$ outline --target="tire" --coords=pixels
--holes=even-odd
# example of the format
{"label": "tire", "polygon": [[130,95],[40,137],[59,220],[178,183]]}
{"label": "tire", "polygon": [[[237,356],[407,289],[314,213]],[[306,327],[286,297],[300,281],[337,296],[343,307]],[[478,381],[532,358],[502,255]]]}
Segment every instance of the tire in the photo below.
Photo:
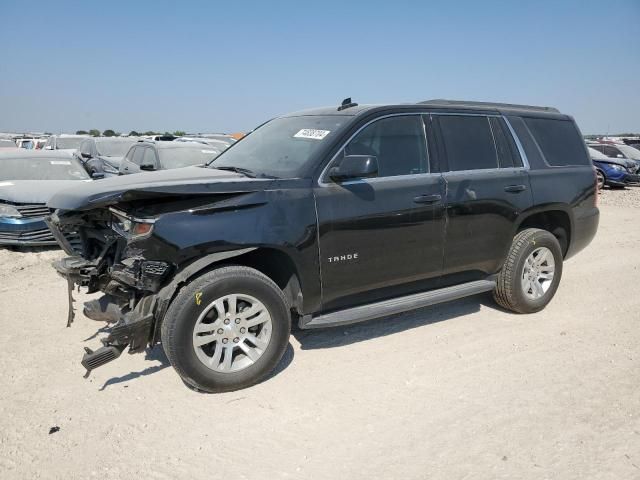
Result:
{"label": "tire", "polygon": [[606,177],[602,171],[598,169],[596,170],[597,184],[597,189],[601,191],[604,187],[606,183]]}
{"label": "tire", "polygon": [[[290,309],[282,292],[273,281],[255,269],[241,266],[227,266],[205,273],[181,289],[170,305],[161,325],[161,341],[168,359],[184,382],[201,391],[215,393],[237,390],[256,384],[265,378],[279,363],[287,347],[291,328]],[[256,308],[260,313],[248,320],[240,317]],[[249,326],[257,317],[270,319],[258,325]],[[210,338],[217,338],[209,343],[197,346],[202,341]],[[229,362],[226,364],[228,351],[232,351]],[[242,325],[246,325],[243,334],[239,333]],[[261,345],[266,344],[263,348],[258,347],[258,336]],[[245,352],[248,348],[255,351],[251,354]],[[223,348],[222,353],[216,354],[219,348]]]}
{"label": "tire", "polygon": [[[495,301],[504,308],[519,313],[533,313],[542,310],[551,300],[556,292],[562,275],[563,259],[562,251],[559,243],[555,236],[545,230],[530,228],[520,232],[514,237],[511,248],[502,269],[498,275],[496,285],[493,294]],[[528,262],[531,258],[536,261],[543,258],[548,258],[540,267],[530,267]],[[531,280],[536,274],[531,269],[541,272],[541,277]],[[549,272],[552,272],[552,279],[542,279],[542,276],[549,277]],[[552,260],[548,257],[552,254]]]}

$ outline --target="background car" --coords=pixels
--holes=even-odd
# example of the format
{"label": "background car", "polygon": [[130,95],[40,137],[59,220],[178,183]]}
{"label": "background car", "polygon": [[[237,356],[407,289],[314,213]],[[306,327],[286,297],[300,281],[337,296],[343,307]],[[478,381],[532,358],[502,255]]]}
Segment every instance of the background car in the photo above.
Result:
{"label": "background car", "polygon": [[636,173],[640,170],[640,150],[623,143],[595,142],[589,142],[588,146],[602,153],[606,156],[610,158],[626,159],[633,160],[635,163],[637,168]]}
{"label": "background car", "polygon": [[75,154],[79,160],[83,163],[86,171],[94,178],[98,178],[118,175],[121,161],[133,144],[138,141],[138,137],[90,137],[82,140],[81,144]]}
{"label": "background car", "polygon": [[149,171],[178,168],[203,164],[215,158],[220,153],[208,145],[192,142],[138,141],[129,151],[120,164],[120,171],[122,175]]}
{"label": "background car", "polygon": [[11,152],[0,152],[0,245],[18,245],[25,246],[58,244],[43,219],[51,213],[46,205],[49,198],[60,190],[76,185],[78,181],[90,181],[89,177],[80,162],[68,153],[30,150],[18,150]]}
{"label": "background car", "polygon": [[597,150],[589,146],[588,150],[593,163],[596,168],[598,187],[600,189],[607,185],[611,187],[624,187],[628,185],[638,184],[640,181],[640,175],[636,175],[637,167],[634,161],[626,159],[621,159],[608,157]]}
{"label": "background car", "polygon": [[89,137],[85,135],[72,135],[63,134],[59,135],[53,135],[48,138],[43,149],[48,150],[65,150],[69,152],[73,152],[78,149],[81,143],[85,139]]}

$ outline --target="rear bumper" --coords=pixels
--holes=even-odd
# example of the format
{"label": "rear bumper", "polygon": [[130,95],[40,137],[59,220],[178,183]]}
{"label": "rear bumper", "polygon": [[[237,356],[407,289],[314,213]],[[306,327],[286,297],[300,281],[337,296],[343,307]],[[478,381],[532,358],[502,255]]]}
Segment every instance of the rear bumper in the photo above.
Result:
{"label": "rear bumper", "polygon": [[565,258],[568,259],[585,248],[593,239],[596,235],[599,223],[599,211],[597,207],[594,207],[583,212],[574,218],[573,230],[571,233],[571,242],[567,254]]}
{"label": "rear bumper", "polygon": [[42,218],[0,218],[0,245],[42,246],[49,245],[58,245],[53,235]]}

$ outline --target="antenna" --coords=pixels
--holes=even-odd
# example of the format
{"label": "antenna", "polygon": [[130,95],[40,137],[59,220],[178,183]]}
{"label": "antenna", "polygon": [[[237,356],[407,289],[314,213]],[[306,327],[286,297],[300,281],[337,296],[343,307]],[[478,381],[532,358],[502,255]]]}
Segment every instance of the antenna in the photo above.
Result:
{"label": "antenna", "polygon": [[341,111],[345,109],[357,106],[358,104],[352,101],[351,97],[348,97],[343,100],[341,104],[338,108],[337,111]]}

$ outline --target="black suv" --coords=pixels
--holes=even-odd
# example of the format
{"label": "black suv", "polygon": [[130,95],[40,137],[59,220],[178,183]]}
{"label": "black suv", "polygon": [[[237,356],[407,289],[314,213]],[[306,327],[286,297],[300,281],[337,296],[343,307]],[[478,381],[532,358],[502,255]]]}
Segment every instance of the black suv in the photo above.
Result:
{"label": "black suv", "polygon": [[[259,382],[277,365],[287,345],[293,317],[302,330],[347,324],[490,291],[500,306],[518,313],[541,311],[554,296],[562,275],[563,261],[583,249],[595,235],[599,220],[594,169],[574,119],[551,108],[438,100],[406,105],[358,106],[348,99],[339,107],[315,109],[283,116],[265,123],[207,165],[108,179],[55,195],[48,204],[55,210],[48,222],[61,246],[71,255],[54,265],[72,290],[75,284],[105,295],[84,305],[86,317],[114,323],[100,350],[88,351],[81,362],[89,371],[119,356],[126,347],[132,354],[161,341],[169,360],[187,384],[208,392],[230,391]],[[79,233],[83,241],[81,255],[77,255],[65,237]]]}

